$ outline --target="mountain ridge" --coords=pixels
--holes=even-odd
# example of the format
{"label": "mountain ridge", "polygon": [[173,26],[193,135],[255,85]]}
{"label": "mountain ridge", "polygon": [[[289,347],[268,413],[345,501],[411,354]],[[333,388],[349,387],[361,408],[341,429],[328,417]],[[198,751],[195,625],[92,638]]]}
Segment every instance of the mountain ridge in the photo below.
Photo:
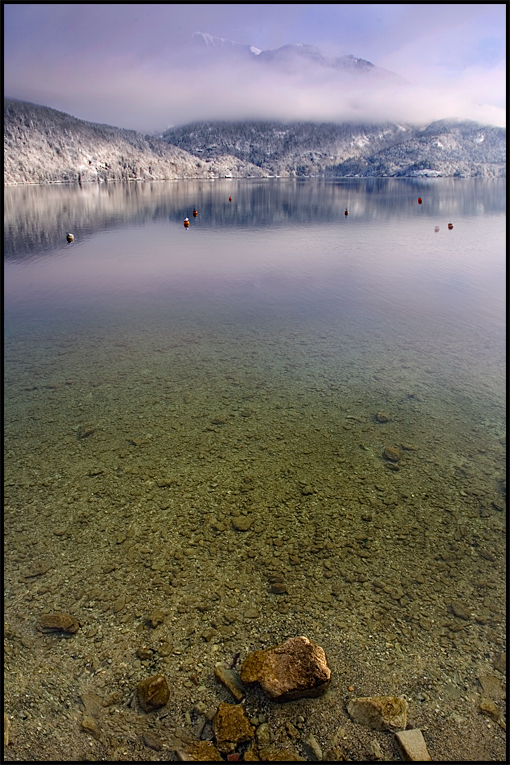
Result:
{"label": "mountain ridge", "polygon": [[4,102],[4,185],[32,183],[40,184],[51,183],[201,179],[234,175],[238,177],[264,177],[267,173],[234,157],[224,156],[218,159],[203,161],[159,138],[116,127],[83,121],[63,112],[43,106],[5,97]]}
{"label": "mountain ridge", "polygon": [[248,122],[201,122],[168,129],[160,138],[130,130],[84,121],[51,108],[9,98],[4,98],[4,184],[88,182],[267,177],[333,176],[338,177],[411,177],[429,176],[502,177],[506,174],[506,130],[468,121],[443,120],[420,127],[397,123],[333,123],[252,121]]}
{"label": "mountain ridge", "polygon": [[398,123],[323,123],[301,122],[290,123],[270,122],[201,122],[171,128],[162,135],[164,139],[196,156],[200,156],[207,160],[228,153],[263,169],[274,175],[332,175],[340,177],[363,177],[384,176],[409,177],[430,176],[500,177],[506,175],[506,129],[489,126],[466,120],[440,120],[421,127]]}

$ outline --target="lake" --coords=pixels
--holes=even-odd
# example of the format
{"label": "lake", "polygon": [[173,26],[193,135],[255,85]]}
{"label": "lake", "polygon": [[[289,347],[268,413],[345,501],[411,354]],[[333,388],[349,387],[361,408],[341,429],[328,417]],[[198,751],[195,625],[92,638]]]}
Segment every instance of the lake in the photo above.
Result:
{"label": "lake", "polygon": [[[437,712],[438,698],[452,726],[456,715],[468,721],[477,757],[504,750],[502,729],[479,713],[480,675],[500,679],[505,630],[505,548],[506,494],[505,179],[279,179],[5,188],[4,338],[6,706],[39,759],[45,759],[49,728],[65,759],[114,755],[110,739],[88,736],[76,726],[77,698],[90,691],[113,700],[121,738],[140,724],[128,702],[138,682],[149,674],[166,675],[174,697],[171,719],[160,715],[158,734],[171,750],[177,726],[195,725],[198,701],[207,707],[232,698],[213,680],[213,666],[304,634],[324,648],[336,680],[326,716],[319,700],[299,701],[313,734],[326,745],[340,724],[348,695],[404,694],[418,710],[415,727],[427,725],[441,743],[441,759],[450,759]],[[33,628],[41,613],[66,612],[78,620],[81,628],[67,641]],[[275,709],[260,695],[245,705],[254,717],[277,724],[293,720],[287,704]],[[143,759],[144,753],[128,743],[120,759]],[[366,752],[346,743],[346,751],[363,760]]]}

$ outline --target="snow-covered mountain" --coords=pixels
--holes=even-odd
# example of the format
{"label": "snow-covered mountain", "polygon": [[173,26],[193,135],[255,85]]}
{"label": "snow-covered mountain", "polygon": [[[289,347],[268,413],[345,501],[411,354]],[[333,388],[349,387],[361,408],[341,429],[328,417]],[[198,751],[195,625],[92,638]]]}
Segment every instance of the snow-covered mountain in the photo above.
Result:
{"label": "snow-covered mountain", "polygon": [[119,128],[80,120],[70,115],[50,108],[12,99],[4,98],[4,184],[49,183],[74,182],[139,181],[185,179],[207,179],[223,177],[265,177],[269,172],[226,154],[213,160],[202,160],[158,138]]}
{"label": "snow-covered mountain", "polygon": [[325,55],[315,46],[303,43],[295,44],[287,44],[275,49],[261,50],[252,45],[239,43],[202,32],[195,32],[192,36],[193,42],[197,50],[207,51],[211,60],[225,60],[229,55],[238,59],[255,62],[259,66],[270,67],[275,70],[288,74],[303,73],[313,76],[321,70],[347,77],[359,75],[368,76],[372,79],[378,79],[387,83],[404,85],[408,84],[405,79],[393,72],[377,66],[366,60],[350,55],[335,57]]}
{"label": "snow-covered mountain", "polygon": [[475,122],[443,120],[422,128],[400,123],[344,124],[300,122],[199,122],[168,130],[163,139],[123,129],[83,121],[53,109],[10,99],[4,99],[4,184],[149,180],[237,177],[299,176],[376,177],[464,176],[493,177],[504,176],[506,171],[506,129],[481,125]]}
{"label": "snow-covered mountain", "polygon": [[300,122],[287,123],[263,121],[257,122],[199,122],[172,128],[165,132],[164,137],[168,142],[206,161],[211,161],[225,155],[234,156],[272,175],[287,176],[306,176],[367,177],[371,176],[414,177],[427,176],[502,177],[506,171],[506,129],[482,125],[471,121],[443,120],[422,127],[397,123],[322,123]]}

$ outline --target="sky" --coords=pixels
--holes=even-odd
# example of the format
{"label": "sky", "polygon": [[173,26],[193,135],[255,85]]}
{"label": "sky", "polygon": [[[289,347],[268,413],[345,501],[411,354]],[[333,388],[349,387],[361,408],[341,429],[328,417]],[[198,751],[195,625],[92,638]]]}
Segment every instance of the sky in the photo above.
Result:
{"label": "sky", "polygon": [[[473,119],[489,125],[506,125],[506,4],[37,4],[4,4],[4,96],[48,106],[85,120],[150,133],[198,120],[233,120],[392,121],[425,124],[441,118]],[[316,46],[326,56],[335,57],[350,54],[397,74],[408,81],[402,85],[369,80],[341,81],[332,69],[297,66],[284,72],[255,60],[216,57],[201,50],[191,36],[196,31],[266,50],[297,43]]]}

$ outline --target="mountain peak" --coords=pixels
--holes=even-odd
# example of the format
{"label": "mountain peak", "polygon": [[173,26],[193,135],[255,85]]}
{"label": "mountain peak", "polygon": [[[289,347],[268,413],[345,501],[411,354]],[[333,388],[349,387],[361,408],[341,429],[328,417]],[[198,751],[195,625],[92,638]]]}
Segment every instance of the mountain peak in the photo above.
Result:
{"label": "mountain peak", "polygon": [[253,56],[258,55],[261,51],[255,47],[250,45],[215,36],[204,32],[197,31],[192,34],[193,42],[198,45],[203,49],[228,51],[245,52]]}
{"label": "mountain peak", "polygon": [[342,78],[370,74],[371,78],[375,78],[384,81],[403,84],[407,82],[398,75],[376,66],[371,62],[351,54],[335,57],[325,55],[317,46],[302,42],[296,43],[288,43],[276,48],[263,50],[246,43],[241,43],[204,32],[197,31],[192,34],[193,42],[198,48],[221,61],[227,60],[231,55],[246,60],[256,61],[290,75],[298,71],[302,73],[308,72],[315,77],[321,69],[335,70]]}

